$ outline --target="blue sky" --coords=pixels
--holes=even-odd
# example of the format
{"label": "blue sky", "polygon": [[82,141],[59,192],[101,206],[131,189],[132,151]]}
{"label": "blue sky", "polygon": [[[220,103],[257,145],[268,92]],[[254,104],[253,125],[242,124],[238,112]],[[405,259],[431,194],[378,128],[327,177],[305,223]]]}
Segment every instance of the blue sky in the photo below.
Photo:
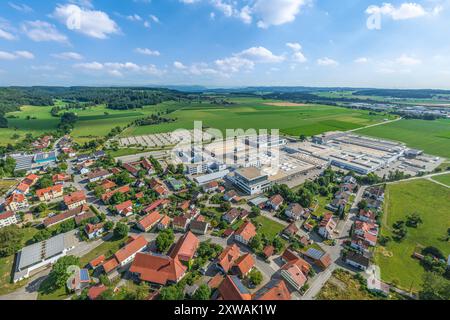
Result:
{"label": "blue sky", "polygon": [[0,85],[202,85],[211,86],[290,85],[415,88],[450,88],[450,0],[339,0],[108,0],[10,0],[0,2]]}

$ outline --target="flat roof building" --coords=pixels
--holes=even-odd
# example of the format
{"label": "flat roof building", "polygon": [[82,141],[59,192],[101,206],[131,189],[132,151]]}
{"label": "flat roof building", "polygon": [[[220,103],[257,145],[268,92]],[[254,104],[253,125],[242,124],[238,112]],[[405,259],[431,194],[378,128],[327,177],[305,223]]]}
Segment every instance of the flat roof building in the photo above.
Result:
{"label": "flat roof building", "polygon": [[259,194],[257,193],[262,193],[269,189],[271,185],[268,175],[263,173],[259,169],[252,167],[242,168],[235,171],[235,175],[233,179],[234,184],[240,189],[246,193],[250,195]]}

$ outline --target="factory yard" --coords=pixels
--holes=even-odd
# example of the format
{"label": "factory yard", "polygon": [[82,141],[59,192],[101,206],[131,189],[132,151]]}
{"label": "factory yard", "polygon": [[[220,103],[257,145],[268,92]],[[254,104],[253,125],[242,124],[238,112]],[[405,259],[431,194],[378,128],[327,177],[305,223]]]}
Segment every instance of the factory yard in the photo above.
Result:
{"label": "factory yard", "polygon": [[190,131],[190,137],[188,137],[182,133],[176,133],[178,132],[170,133],[159,133],[140,136],[135,136],[119,138],[119,145],[122,147],[139,147],[158,148],[162,148],[175,145],[185,139],[192,139],[193,142],[195,138],[196,139],[200,139],[203,141],[210,141],[213,137],[207,133],[203,133],[203,137],[195,137],[193,131]]}

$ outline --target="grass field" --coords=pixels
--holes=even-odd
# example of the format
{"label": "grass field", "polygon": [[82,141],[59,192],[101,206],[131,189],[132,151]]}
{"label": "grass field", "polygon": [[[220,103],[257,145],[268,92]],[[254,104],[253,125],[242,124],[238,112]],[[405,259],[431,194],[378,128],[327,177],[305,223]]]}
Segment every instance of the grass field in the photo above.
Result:
{"label": "grass field", "polygon": [[177,119],[175,122],[154,126],[137,127],[126,130],[123,135],[128,136],[140,135],[170,131],[179,128],[192,129],[194,121],[203,121],[204,127],[212,127],[223,131],[230,128],[253,129],[280,129],[281,133],[297,136],[301,134],[313,135],[328,131],[353,129],[382,121],[386,117],[379,115],[369,115],[368,111],[358,110],[353,110],[331,106],[310,105],[304,106],[283,106],[267,105],[267,101],[252,99],[233,100],[237,104],[226,106],[222,106],[203,104],[193,104],[183,107],[172,113],[169,117]]}
{"label": "grass field", "polygon": [[15,180],[0,180],[0,196],[2,196],[11,188],[19,182]]}
{"label": "grass field", "polygon": [[123,244],[124,244],[126,239],[111,239],[107,241],[106,241],[91,251],[80,259],[80,263],[83,268],[86,265],[91,261],[101,255],[103,255],[107,256],[107,258],[113,254],[120,249]]}
{"label": "grass field", "polygon": [[422,278],[425,272],[418,260],[411,257],[417,246],[434,246],[440,249],[447,257],[450,253],[450,244],[444,238],[450,225],[450,213],[448,207],[450,196],[450,190],[433,182],[422,179],[413,181],[388,185],[386,193],[385,212],[383,217],[382,234],[386,236],[392,236],[391,230],[393,223],[399,220],[406,220],[407,215],[416,212],[421,216],[423,223],[417,229],[409,228],[406,238],[401,242],[390,241],[386,247],[377,247],[375,261],[380,266],[382,279],[388,282],[397,282],[399,287],[408,290],[418,291],[422,283]]}
{"label": "grass field", "polygon": [[447,175],[441,175],[432,177],[432,180],[434,180],[444,184],[450,187],[450,174],[445,174]]}
{"label": "grass field", "polygon": [[421,149],[430,154],[450,158],[450,119],[442,119],[440,120],[431,121],[421,120],[403,120],[357,131],[357,133],[367,135],[388,139],[400,141],[406,143],[409,147]]}
{"label": "grass field", "polygon": [[281,224],[266,217],[262,216],[259,216],[255,218],[255,219],[257,223],[261,224],[261,226],[258,230],[258,233],[263,234],[265,234],[268,238],[272,239],[276,237],[279,233],[285,229],[285,227]]}
{"label": "grass field", "polygon": [[327,282],[321,290],[316,298],[318,300],[378,300],[369,293],[362,287],[360,283],[354,276],[349,273],[339,269],[334,272],[332,276]]}

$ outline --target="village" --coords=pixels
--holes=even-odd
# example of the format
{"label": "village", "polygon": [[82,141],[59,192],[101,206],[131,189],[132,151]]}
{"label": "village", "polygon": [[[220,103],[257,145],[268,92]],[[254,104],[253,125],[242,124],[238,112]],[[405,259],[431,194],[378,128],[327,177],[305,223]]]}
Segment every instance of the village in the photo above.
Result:
{"label": "village", "polygon": [[[73,150],[70,135],[53,142],[51,137],[46,137],[36,143],[37,153],[16,164],[28,174],[5,196],[0,217],[0,227],[15,226],[38,229],[31,242],[16,253],[11,277],[14,283],[23,283],[43,277],[45,282],[53,272],[52,266],[73,255],[80,265],[69,284],[54,288],[65,299],[112,299],[120,296],[121,288],[134,288],[142,299],[277,300],[309,300],[315,297],[336,269],[343,269],[353,274],[361,273],[369,291],[381,297],[389,297],[391,287],[381,281],[371,262],[373,249],[377,244],[380,231],[379,216],[383,209],[384,191],[382,186],[362,187],[353,171],[342,170],[321,158],[306,163],[308,154],[290,159],[307,165],[304,173],[291,164],[281,165],[281,181],[293,182],[286,174],[292,169],[296,180],[303,182],[295,187],[271,181],[271,175],[256,166],[225,167],[221,163],[214,169],[170,162],[153,155],[134,157],[128,162],[113,158],[103,151],[80,153]],[[36,299],[36,291],[24,292],[19,290],[20,298],[28,294]]]}

